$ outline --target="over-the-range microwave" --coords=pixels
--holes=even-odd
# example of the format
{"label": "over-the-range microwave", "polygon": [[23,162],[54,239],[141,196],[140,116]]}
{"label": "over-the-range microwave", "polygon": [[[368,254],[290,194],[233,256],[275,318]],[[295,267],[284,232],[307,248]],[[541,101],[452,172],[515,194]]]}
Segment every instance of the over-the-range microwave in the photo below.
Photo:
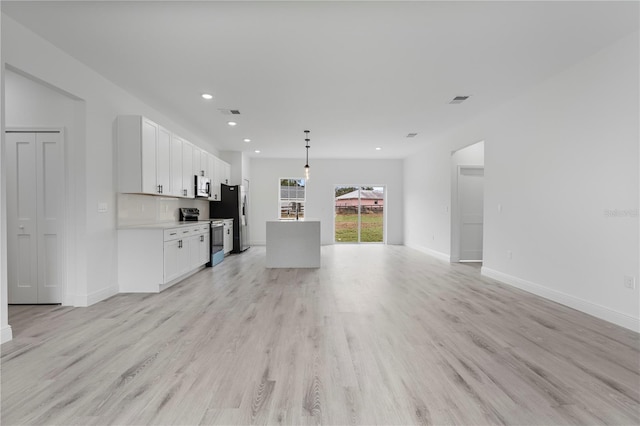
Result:
{"label": "over-the-range microwave", "polygon": [[198,197],[206,197],[206,198],[210,197],[210,178],[203,176],[195,175],[195,196]]}

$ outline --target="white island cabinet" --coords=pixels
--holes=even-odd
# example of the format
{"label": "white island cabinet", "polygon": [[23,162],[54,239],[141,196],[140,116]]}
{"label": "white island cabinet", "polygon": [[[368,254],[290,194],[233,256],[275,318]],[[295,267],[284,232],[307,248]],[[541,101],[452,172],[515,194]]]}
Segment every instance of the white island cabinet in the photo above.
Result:
{"label": "white island cabinet", "polygon": [[179,226],[174,223],[169,224],[143,225],[118,229],[118,275],[120,292],[143,293],[157,293],[182,280],[203,267],[209,260],[210,247],[209,222],[196,224],[184,224]]}
{"label": "white island cabinet", "polygon": [[306,219],[302,220],[281,220],[267,221],[266,226],[266,268],[320,268],[320,255],[321,241],[320,237],[321,223],[316,219]]}

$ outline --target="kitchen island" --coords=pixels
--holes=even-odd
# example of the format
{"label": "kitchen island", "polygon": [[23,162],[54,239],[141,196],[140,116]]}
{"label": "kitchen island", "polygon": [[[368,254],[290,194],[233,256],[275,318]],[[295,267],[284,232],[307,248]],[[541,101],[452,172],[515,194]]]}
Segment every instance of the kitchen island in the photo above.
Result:
{"label": "kitchen island", "polygon": [[319,219],[307,219],[300,220],[275,220],[266,222],[266,268],[320,268],[321,226]]}

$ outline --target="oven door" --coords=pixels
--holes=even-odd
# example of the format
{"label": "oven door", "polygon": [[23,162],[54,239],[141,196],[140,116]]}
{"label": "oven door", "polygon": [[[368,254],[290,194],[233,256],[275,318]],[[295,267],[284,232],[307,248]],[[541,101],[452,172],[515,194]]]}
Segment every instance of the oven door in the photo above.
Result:
{"label": "oven door", "polygon": [[213,224],[212,222],[211,227],[211,266],[214,266],[222,261],[224,258],[223,244],[224,232],[223,224]]}

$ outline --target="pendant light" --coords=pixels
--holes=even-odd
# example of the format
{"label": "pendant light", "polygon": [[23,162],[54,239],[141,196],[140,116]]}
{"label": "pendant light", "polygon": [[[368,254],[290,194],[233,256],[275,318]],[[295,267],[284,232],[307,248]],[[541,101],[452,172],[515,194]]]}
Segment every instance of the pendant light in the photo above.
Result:
{"label": "pendant light", "polygon": [[306,147],[305,145],[306,151],[306,163],[304,167],[305,177],[306,181],[310,179],[310,171],[309,162],[308,157],[309,159],[309,154],[308,154],[310,146],[309,145],[310,140],[309,137],[309,130],[304,131],[305,135],[305,139]]}

